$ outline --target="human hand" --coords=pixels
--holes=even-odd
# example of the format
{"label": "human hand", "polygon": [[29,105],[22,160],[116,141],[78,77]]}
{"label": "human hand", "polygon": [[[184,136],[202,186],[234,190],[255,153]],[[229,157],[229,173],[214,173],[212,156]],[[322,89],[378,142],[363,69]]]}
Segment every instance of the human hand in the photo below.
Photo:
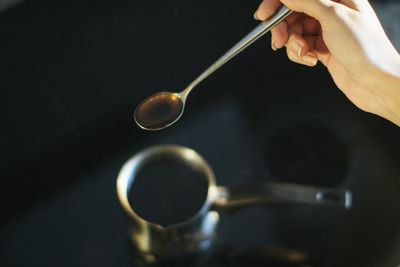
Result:
{"label": "human hand", "polygon": [[315,66],[319,60],[326,66],[336,84],[351,101],[361,109],[385,117],[400,126],[400,56],[386,35],[375,13],[367,0],[343,0],[339,1],[327,0],[280,0],[263,0],[254,16],[261,20],[267,19],[282,3],[295,12],[271,30],[271,44],[274,51],[285,46],[289,59],[295,62],[309,66]]}

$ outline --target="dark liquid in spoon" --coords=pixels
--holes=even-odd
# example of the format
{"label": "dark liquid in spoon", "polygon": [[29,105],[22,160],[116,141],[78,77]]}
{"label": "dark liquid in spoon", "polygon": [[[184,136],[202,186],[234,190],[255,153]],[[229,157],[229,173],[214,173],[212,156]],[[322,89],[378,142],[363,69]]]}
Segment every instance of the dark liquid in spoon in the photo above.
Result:
{"label": "dark liquid in spoon", "polygon": [[150,97],[141,103],[136,110],[135,115],[136,122],[141,126],[147,129],[158,129],[163,128],[174,122],[178,118],[182,112],[183,108],[183,103],[179,96],[172,93],[162,92]]}

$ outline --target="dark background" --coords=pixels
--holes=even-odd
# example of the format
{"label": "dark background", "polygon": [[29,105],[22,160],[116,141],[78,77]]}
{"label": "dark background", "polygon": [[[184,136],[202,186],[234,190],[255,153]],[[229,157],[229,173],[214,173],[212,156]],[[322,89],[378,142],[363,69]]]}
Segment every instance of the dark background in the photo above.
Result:
{"label": "dark background", "polygon": [[[379,200],[384,208],[379,214],[382,225],[360,230],[360,235],[380,229],[388,234],[376,233],[389,248],[393,248],[398,228],[393,223],[385,230],[396,207],[392,206],[399,177],[399,128],[389,122],[355,108],[335,86],[322,65],[312,69],[289,62],[283,50],[276,52],[271,51],[269,38],[264,37],[201,84],[190,96],[185,114],[179,122],[170,129],[155,133],[142,131],[132,123],[135,106],[145,97],[160,90],[180,91],[218,57],[256,25],[252,16],[260,1],[44,1],[28,1],[0,13],[0,98],[2,110],[1,130],[0,243],[0,266],[52,266],[62,257],[65,266],[98,265],[126,266],[129,258],[122,231],[124,226],[115,194],[115,178],[123,162],[134,153],[152,144],[175,143],[194,147],[211,163],[221,184],[268,179],[338,187],[352,187],[371,202]],[[316,244],[304,241],[310,229],[295,237],[261,237],[281,244],[312,251]],[[375,214],[375,210],[362,209],[350,219],[356,228]],[[275,223],[281,223],[282,218],[299,218],[298,224],[307,227],[308,221],[292,213],[283,215],[278,212]],[[245,223],[246,213],[226,230],[238,233],[236,226]],[[225,244],[245,244],[249,239],[240,235]],[[368,186],[365,192],[357,181],[364,180]],[[270,222],[266,219],[257,224],[261,228]],[[329,231],[336,228],[328,223],[323,226]],[[375,188],[376,195],[369,198],[368,193]],[[355,254],[360,256],[366,251],[362,248]],[[326,240],[318,240],[319,244],[326,244]]]}

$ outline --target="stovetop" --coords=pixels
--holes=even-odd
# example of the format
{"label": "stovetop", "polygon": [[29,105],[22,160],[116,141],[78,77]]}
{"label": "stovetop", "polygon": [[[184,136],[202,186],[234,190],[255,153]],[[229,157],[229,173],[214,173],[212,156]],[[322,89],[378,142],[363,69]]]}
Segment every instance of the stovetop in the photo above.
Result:
{"label": "stovetop", "polygon": [[[132,266],[132,254],[130,253],[123,214],[116,196],[115,181],[120,167],[131,155],[147,147],[158,144],[179,144],[195,149],[210,163],[216,174],[218,183],[222,185],[268,181],[283,181],[350,189],[354,195],[354,208],[349,211],[325,207],[292,206],[282,207],[251,207],[233,214],[222,214],[215,243],[212,250],[192,266],[264,266],[268,264],[275,266],[340,266],[360,266],[364,259],[371,260],[365,253],[382,254],[380,240],[392,239],[398,225],[395,221],[389,222],[386,214],[379,215],[378,207],[397,210],[389,196],[387,201],[381,198],[381,190],[390,196],[390,191],[397,191],[394,187],[390,190],[388,183],[382,189],[376,182],[376,173],[382,173],[383,168],[387,180],[397,186],[398,164],[389,160],[379,162],[375,160],[384,158],[384,153],[360,125],[341,122],[332,114],[312,113],[298,107],[295,112],[288,112],[285,120],[273,121],[274,113],[256,128],[243,115],[243,106],[233,99],[226,99],[194,114],[188,111],[177,125],[163,132],[148,133],[152,136],[145,141],[127,148],[124,153],[115,155],[107,162],[85,175],[85,179],[71,186],[67,190],[27,213],[16,222],[3,227],[0,234],[1,259],[3,266],[29,266],[38,264],[42,266]],[[379,237],[371,231],[369,236],[363,236],[353,229],[362,228],[370,229],[379,227]],[[375,194],[369,196],[368,204],[375,201],[375,207],[366,207],[362,201],[372,184]],[[369,210],[373,209],[377,217],[363,221]],[[376,161],[372,169],[368,166],[370,159]],[[330,122],[320,119],[329,116]],[[360,180],[364,183],[364,188],[359,186]]]}

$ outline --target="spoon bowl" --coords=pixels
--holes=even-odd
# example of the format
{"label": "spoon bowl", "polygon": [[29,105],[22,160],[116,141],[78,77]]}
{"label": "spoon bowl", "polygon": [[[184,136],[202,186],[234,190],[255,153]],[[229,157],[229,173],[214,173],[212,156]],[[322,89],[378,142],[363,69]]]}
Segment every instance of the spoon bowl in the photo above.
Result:
{"label": "spoon bowl", "polygon": [[180,93],[168,92],[159,92],[147,98],[140,103],[136,109],[134,114],[134,118],[137,125],[143,129],[148,130],[160,130],[169,126],[176,122],[180,118],[183,113],[185,100]]}

